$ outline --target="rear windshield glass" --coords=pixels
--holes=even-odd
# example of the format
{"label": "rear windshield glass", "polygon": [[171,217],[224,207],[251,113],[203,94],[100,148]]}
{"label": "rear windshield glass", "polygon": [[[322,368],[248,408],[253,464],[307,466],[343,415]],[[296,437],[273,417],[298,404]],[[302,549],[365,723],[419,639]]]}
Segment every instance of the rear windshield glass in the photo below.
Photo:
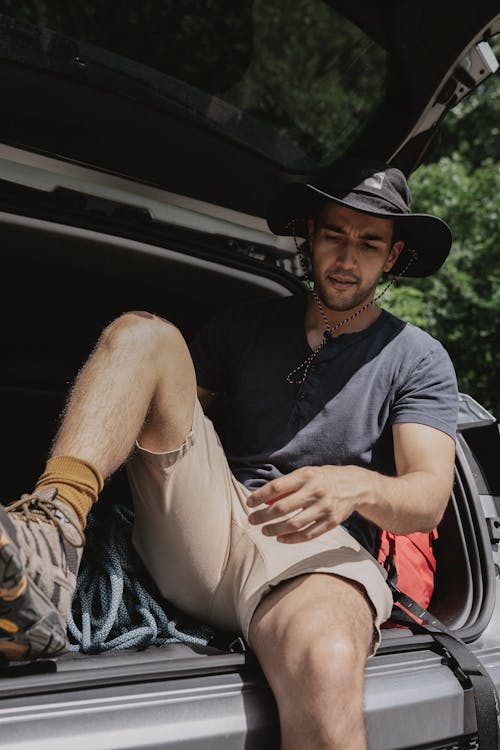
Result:
{"label": "rear windshield glass", "polygon": [[[86,42],[152,68],[212,96],[212,104],[202,115],[224,129],[224,119],[233,121],[227,133],[262,151],[285,166],[300,168],[328,164],[343,154],[380,104],[384,96],[387,70],[385,51],[322,0],[271,1],[263,0],[165,0],[161,2],[126,0],[0,0],[0,13],[31,26],[45,29]],[[235,136],[234,117],[240,117],[241,126]]]}

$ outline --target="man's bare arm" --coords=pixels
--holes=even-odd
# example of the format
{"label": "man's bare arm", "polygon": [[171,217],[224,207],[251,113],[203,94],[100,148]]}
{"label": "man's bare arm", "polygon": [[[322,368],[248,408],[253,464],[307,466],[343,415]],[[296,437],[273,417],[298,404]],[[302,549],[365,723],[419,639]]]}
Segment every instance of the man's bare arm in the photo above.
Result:
{"label": "man's bare arm", "polygon": [[379,526],[395,533],[407,533],[432,530],[440,520],[452,489],[454,457],[454,440],[444,433],[428,426],[411,423],[395,425],[393,429],[395,459],[398,476],[390,477],[356,466],[333,466],[303,467],[268,483],[251,494],[247,500],[250,507],[267,504],[249,516],[252,523],[263,524],[263,534],[276,536],[282,542],[300,542],[319,536],[338,525],[356,511]]}
{"label": "man's bare arm", "polygon": [[218,393],[197,385],[197,396],[200,403],[204,411],[217,397]]}
{"label": "man's bare arm", "polygon": [[370,498],[357,509],[361,514],[382,528],[398,533],[410,533],[414,531],[429,531],[436,527],[442,517],[452,489],[455,452],[455,444],[451,437],[436,429],[424,425],[409,423],[401,423],[393,426],[394,449],[397,477],[376,476],[378,485],[375,498]]}

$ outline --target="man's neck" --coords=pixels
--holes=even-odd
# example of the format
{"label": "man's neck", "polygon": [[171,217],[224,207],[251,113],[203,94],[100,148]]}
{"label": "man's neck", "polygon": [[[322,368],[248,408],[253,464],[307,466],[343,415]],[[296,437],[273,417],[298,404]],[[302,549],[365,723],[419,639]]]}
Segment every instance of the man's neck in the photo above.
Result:
{"label": "man's neck", "polygon": [[[326,328],[327,328],[318,304],[313,294],[309,294],[305,318],[305,328],[308,341],[311,348],[315,349],[322,341]],[[371,325],[378,318],[382,311],[376,304],[372,304],[368,308],[352,319],[340,326],[337,330],[332,333],[334,337],[346,333],[351,333],[363,330]],[[364,304],[347,311],[338,311],[332,310],[322,305],[323,311],[328,321],[329,326],[333,329],[359,310]]]}

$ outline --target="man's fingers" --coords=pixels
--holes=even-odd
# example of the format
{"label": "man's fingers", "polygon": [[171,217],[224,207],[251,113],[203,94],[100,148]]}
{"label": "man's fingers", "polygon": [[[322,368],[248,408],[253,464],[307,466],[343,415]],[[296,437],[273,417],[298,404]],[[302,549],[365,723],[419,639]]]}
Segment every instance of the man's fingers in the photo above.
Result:
{"label": "man's fingers", "polygon": [[277,523],[266,524],[262,529],[263,533],[268,536],[275,536],[279,537],[283,536],[296,534],[297,532],[302,531],[307,527],[314,523],[324,519],[325,515],[324,511],[314,506],[296,513],[291,517]]}
{"label": "man's fingers", "polygon": [[337,525],[329,520],[323,519],[313,523],[303,530],[277,537],[277,541],[288,544],[305,542],[318,537],[335,527]]}
{"label": "man's fingers", "polygon": [[255,524],[260,524],[281,518],[285,515],[309,506],[314,499],[305,497],[303,492],[300,489],[299,491],[280,498],[280,499],[269,505],[256,511],[249,516],[250,523]]}
{"label": "man's fingers", "polygon": [[251,493],[247,499],[247,505],[250,507],[255,507],[261,504],[275,502],[280,498],[288,495],[296,491],[312,478],[314,471],[311,467],[305,467],[293,471],[288,474],[276,479],[272,480],[258,489]]}

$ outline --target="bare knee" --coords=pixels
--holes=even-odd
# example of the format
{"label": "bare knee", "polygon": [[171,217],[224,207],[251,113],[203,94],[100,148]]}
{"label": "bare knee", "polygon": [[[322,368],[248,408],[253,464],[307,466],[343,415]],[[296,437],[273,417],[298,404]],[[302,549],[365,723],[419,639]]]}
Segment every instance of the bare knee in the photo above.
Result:
{"label": "bare knee", "polygon": [[332,665],[339,665],[354,666],[359,663],[364,664],[366,660],[366,653],[363,648],[345,633],[336,633],[333,629],[329,632],[319,632],[314,628],[309,632],[303,632],[297,636],[299,655],[299,659],[307,667],[316,672],[320,672],[323,668],[330,669]]}
{"label": "bare knee", "polygon": [[118,336],[123,332],[133,332],[138,331],[142,334],[146,331],[158,331],[163,335],[165,330],[172,331],[176,331],[180,334],[172,323],[161,317],[146,311],[127,311],[116,318],[103,330],[103,337],[112,339]]}
{"label": "bare knee", "polygon": [[303,684],[305,679],[320,694],[335,692],[339,690],[354,691],[362,690],[364,671],[367,655],[364,644],[358,643],[346,633],[339,633],[334,630],[326,631],[312,627],[296,629],[282,645],[280,679],[285,687],[294,683],[298,685]]}
{"label": "bare knee", "polygon": [[185,346],[184,340],[180,332],[171,322],[145,311],[132,311],[124,313],[110,323],[102,333],[98,345],[110,350],[123,349],[142,353],[164,351],[164,347],[179,346]]}
{"label": "bare knee", "polygon": [[329,577],[292,580],[283,584],[262,601],[255,613],[250,626],[250,640],[265,672],[271,675],[271,682],[277,674],[277,683],[301,682],[304,675],[314,675],[313,684],[333,687],[342,684],[343,688],[362,689],[364,669],[373,638],[373,615],[363,596],[349,585]]}

